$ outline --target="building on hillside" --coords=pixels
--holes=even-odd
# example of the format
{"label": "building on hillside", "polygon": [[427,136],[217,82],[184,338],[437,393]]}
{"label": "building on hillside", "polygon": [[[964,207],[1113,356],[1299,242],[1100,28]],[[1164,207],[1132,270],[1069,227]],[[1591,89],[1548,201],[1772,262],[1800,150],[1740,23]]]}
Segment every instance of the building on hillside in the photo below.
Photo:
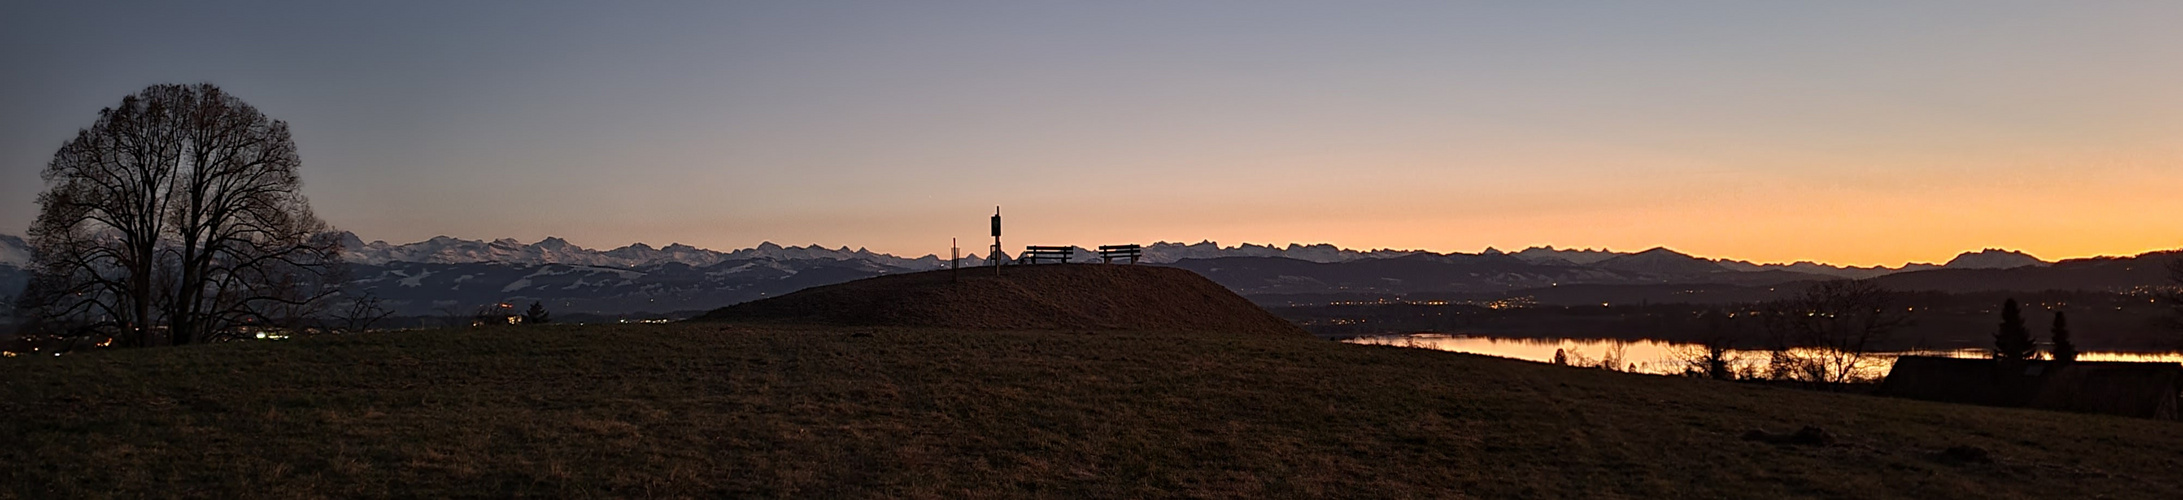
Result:
{"label": "building on hillside", "polygon": [[2183,364],[2171,363],[2077,361],[2068,363],[2039,360],[2022,362],[2013,368],[1993,359],[1976,359],[1908,356],[1900,358],[1877,391],[1881,395],[1942,402],[2031,408],[2173,420],[2179,419],[2178,407],[2183,404]]}
{"label": "building on hillside", "polygon": [[471,326],[478,327],[500,325],[515,325],[522,324],[523,317],[515,313],[512,305],[507,303],[481,305],[473,316]]}

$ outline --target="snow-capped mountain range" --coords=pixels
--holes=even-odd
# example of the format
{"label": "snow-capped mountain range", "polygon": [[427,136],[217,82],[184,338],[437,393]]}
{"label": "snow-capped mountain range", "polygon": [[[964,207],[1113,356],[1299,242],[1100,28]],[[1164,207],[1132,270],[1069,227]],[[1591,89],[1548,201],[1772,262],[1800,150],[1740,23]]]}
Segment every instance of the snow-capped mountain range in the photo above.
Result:
{"label": "snow-capped mountain range", "polygon": [[[818,286],[883,274],[946,268],[949,262],[938,256],[905,257],[845,247],[783,246],[768,242],[749,248],[719,251],[678,244],[656,247],[640,243],[607,250],[584,248],[555,237],[528,244],[513,239],[471,240],[443,236],[406,244],[369,241],[347,232],[342,235],[355,292],[379,296],[404,315],[434,315],[487,303],[541,301],[559,311],[610,314],[702,310]],[[1157,242],[1144,247],[1145,263],[1191,268],[1243,293],[1328,293],[1504,290],[1574,284],[1629,285],[1673,283],[1762,285],[1838,277],[1861,278],[1928,269],[1988,270],[2050,265],[2020,252],[1991,249],[1960,255],[1945,265],[1915,264],[1900,268],[1835,266],[1808,262],[1769,264],[1695,257],[1661,247],[1639,252],[1535,247],[1516,252],[1440,253],[1418,250],[1356,250],[1321,244],[1222,246],[1209,240],[1196,243]],[[29,253],[22,238],[0,234],[0,297],[14,294],[27,284]],[[1074,261],[1097,261],[1096,252],[1078,247]],[[987,265],[981,256],[969,255],[961,263],[966,267]]]}
{"label": "snow-capped mountain range", "polygon": [[[702,267],[729,261],[760,259],[783,260],[827,259],[860,261],[904,269],[938,269],[949,264],[936,254],[913,258],[844,247],[830,249],[817,245],[783,246],[767,241],[755,247],[725,251],[708,250],[678,243],[656,248],[641,242],[609,250],[586,249],[553,236],[529,245],[514,239],[470,240],[441,236],[409,244],[391,244],[384,241],[366,242],[352,233],[342,234],[348,260],[359,264],[384,264],[392,262],[461,263],[558,264],[631,268],[670,263]],[[1492,248],[1473,254],[1391,249],[1354,250],[1323,243],[1307,245],[1291,243],[1285,246],[1245,244],[1224,247],[1211,240],[1188,244],[1161,241],[1144,247],[1145,263],[1166,264],[1184,260],[1238,257],[1277,257],[1321,263],[1332,263],[1423,255],[1508,255],[1529,263],[1585,266],[1605,264],[1627,267],[1653,265],[1706,266],[1706,262],[1728,271],[1788,271],[1839,277],[1862,278],[1904,271],[1947,268],[1997,269],[2051,264],[2021,252],[1997,249],[1963,253],[1944,265],[1916,263],[1897,268],[1841,266],[1804,261],[1788,264],[1760,264],[1739,260],[1698,258],[1660,247],[1638,252],[1617,252],[1604,249],[1558,249],[1551,246],[1534,247],[1511,253]],[[1078,246],[1074,261],[1097,261],[1097,252]],[[963,266],[985,265],[986,261],[975,253],[965,256]]]}
{"label": "snow-capped mountain range", "polygon": [[27,267],[31,257],[27,244],[23,238],[11,235],[0,234],[0,265],[20,267]]}
{"label": "snow-capped mountain range", "polygon": [[[402,262],[451,264],[465,263],[558,264],[631,268],[670,263],[702,267],[735,260],[765,259],[780,260],[818,259],[864,261],[887,266],[916,269],[933,269],[947,264],[942,258],[930,255],[914,259],[850,248],[828,249],[817,245],[784,247],[767,241],[755,247],[724,252],[698,248],[678,243],[656,248],[642,242],[608,250],[595,250],[577,246],[557,237],[549,237],[535,243],[525,244],[511,238],[490,241],[470,240],[441,236],[418,242],[398,245],[380,241],[365,242],[353,233],[343,233],[345,258],[352,263],[375,264]],[[967,259],[982,265],[983,259]]]}
{"label": "snow-capped mountain range", "polygon": [[[656,248],[641,242],[609,250],[586,249],[554,236],[529,244],[510,238],[487,241],[442,236],[407,244],[367,241],[352,233],[341,233],[347,261],[359,264],[421,263],[442,264],[492,263],[533,265],[556,264],[627,269],[674,263],[701,268],[729,261],[767,260],[774,261],[811,260],[859,261],[889,268],[917,270],[945,268],[949,262],[935,254],[912,258],[845,247],[827,248],[818,245],[784,246],[765,241],[755,247],[725,251],[704,249],[678,243]],[[1412,256],[1506,255],[1529,263],[1583,266],[1603,265],[1631,271],[1674,265],[1682,271],[1711,270],[1747,271],[1785,271],[1848,278],[1865,278],[1906,271],[1934,269],[2001,269],[2052,264],[2021,252],[1991,248],[1959,255],[1943,265],[1916,263],[1896,268],[1840,266],[1805,261],[1787,264],[1759,264],[1740,260],[1699,258],[1659,247],[1641,252],[1619,252],[1602,249],[1560,249],[1550,246],[1534,247],[1511,253],[1489,248],[1477,254],[1388,249],[1356,250],[1325,244],[1274,246],[1247,243],[1224,247],[1210,240],[1187,244],[1162,241],[1145,246],[1144,262],[1164,265],[1185,260],[1239,257],[1278,257],[1320,263],[1333,263]],[[26,267],[31,256],[22,237],[0,234],[0,266]],[[1075,261],[1097,261],[1096,252],[1077,246]],[[978,267],[987,263],[979,254],[968,254],[961,264]]]}

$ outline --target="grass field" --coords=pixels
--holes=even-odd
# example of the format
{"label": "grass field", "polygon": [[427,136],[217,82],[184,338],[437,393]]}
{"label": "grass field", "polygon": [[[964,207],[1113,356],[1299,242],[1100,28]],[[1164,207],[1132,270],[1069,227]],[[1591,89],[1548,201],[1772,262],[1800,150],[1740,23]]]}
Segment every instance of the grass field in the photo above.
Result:
{"label": "grass field", "polygon": [[[573,326],[410,332],[0,359],[0,497],[153,496],[249,497],[435,496],[1102,497],[1634,497],[2183,498],[2183,426],[2173,422],[1936,404],[1568,368],[1425,350],[1351,345],[1290,336],[1172,332],[975,332],[929,329],[680,324],[649,326]],[[1783,432],[1821,426],[1839,438],[1827,447],[1742,440],[1753,429]],[[1988,451],[1986,459],[1942,450],[1966,446]]]}

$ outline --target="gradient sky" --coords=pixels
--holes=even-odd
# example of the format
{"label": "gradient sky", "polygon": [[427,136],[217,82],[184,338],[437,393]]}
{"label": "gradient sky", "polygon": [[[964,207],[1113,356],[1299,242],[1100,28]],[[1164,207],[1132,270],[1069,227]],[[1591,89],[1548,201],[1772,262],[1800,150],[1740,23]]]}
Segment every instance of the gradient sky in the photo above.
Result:
{"label": "gradient sky", "polygon": [[330,223],[372,239],[563,237],[589,247],[677,243],[724,249],[770,242],[860,247],[901,254],[945,253],[950,236],[982,254],[986,214],[1006,205],[1010,246],[1204,240],[1470,251],[1543,245],[1637,250],[1661,245],[1704,256],[1867,265],[1944,260],[1963,250],[2004,246],[2051,259],[2183,247],[2183,2],[773,2],[188,2],[13,2],[0,7],[0,234],[21,234],[34,217],[39,170],[63,142],[123,96],[155,83],[212,81],[295,128],[313,207]]}

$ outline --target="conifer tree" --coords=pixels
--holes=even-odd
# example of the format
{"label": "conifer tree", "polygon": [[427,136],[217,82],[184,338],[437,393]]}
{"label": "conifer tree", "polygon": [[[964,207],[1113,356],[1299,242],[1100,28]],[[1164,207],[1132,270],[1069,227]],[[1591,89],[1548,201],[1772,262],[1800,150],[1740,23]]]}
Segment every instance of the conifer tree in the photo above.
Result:
{"label": "conifer tree", "polygon": [[2056,362],[2071,362],[2075,360],[2079,353],[2074,343],[2068,328],[2065,313],[2056,310],[2050,333],[2053,344],[2051,355]]}
{"label": "conifer tree", "polygon": [[532,325],[545,324],[550,322],[550,315],[547,310],[543,307],[541,302],[535,301],[529,307],[523,315],[523,323],[527,325]]}
{"label": "conifer tree", "polygon": [[2004,360],[2028,360],[2036,356],[2036,347],[2022,317],[2018,303],[2012,297],[2003,304],[2002,321],[1995,335],[1995,347],[1994,358]]}

